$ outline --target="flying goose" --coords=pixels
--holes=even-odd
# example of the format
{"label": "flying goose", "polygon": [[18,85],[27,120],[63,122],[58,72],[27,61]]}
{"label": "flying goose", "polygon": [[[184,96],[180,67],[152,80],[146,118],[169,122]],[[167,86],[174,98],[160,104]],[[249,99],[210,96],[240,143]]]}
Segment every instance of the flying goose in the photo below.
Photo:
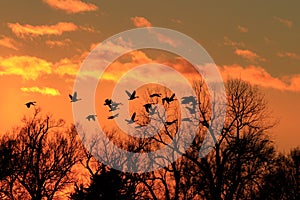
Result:
{"label": "flying goose", "polygon": [[31,107],[29,106],[35,106],[36,101],[32,101],[25,103],[26,107],[29,108]]}
{"label": "flying goose", "polygon": [[77,91],[76,93],[75,91],[73,95],[69,94],[69,98],[71,99],[71,102],[76,102],[82,99],[78,99],[77,96]]}
{"label": "flying goose", "polygon": [[132,115],[130,120],[126,119],[124,120],[129,124],[131,124],[138,121],[136,119],[135,121],[136,113],[135,111]]}
{"label": "flying goose", "polygon": [[97,115],[92,114],[90,115],[89,115],[85,118],[89,121],[91,120],[95,121],[95,117],[97,117]]}
{"label": "flying goose", "polygon": [[139,96],[136,96],[136,91],[134,90],[131,94],[130,92],[126,90],[127,91],[125,91],[129,98],[128,100],[132,100],[136,98],[139,98]]}
{"label": "flying goose", "polygon": [[175,95],[175,93],[172,93],[174,94],[170,97],[164,97],[162,100],[163,105],[165,101],[169,104],[171,102],[177,99],[174,99]]}

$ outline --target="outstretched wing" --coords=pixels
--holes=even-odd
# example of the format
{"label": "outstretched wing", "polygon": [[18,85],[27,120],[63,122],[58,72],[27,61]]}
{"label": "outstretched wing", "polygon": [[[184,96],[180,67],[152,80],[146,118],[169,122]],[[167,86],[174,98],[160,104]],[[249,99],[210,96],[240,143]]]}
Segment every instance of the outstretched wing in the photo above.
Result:
{"label": "outstretched wing", "polygon": [[77,99],[77,92],[74,92],[73,97],[75,99]]}
{"label": "outstretched wing", "polygon": [[133,98],[134,97],[136,93],[135,89],[132,94]]}
{"label": "outstretched wing", "polygon": [[127,90],[125,91],[129,98],[130,98],[132,94],[128,91]]}
{"label": "outstretched wing", "polygon": [[131,117],[131,119],[133,122],[136,116],[136,112],[134,112]]}
{"label": "outstretched wing", "polygon": [[69,97],[72,101],[73,98],[71,94],[69,94]]}
{"label": "outstretched wing", "polygon": [[175,93],[173,93],[173,95],[169,98],[172,99],[175,97]]}

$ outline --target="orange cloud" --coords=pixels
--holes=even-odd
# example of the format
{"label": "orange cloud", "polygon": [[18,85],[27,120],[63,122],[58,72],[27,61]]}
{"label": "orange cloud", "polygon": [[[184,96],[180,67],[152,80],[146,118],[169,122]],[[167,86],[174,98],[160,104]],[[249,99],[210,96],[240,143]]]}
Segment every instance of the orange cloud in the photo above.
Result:
{"label": "orange cloud", "polygon": [[45,87],[41,88],[36,86],[34,87],[28,87],[30,88],[25,87],[19,88],[22,89],[20,90],[24,92],[39,93],[45,95],[53,96],[57,96],[60,95],[60,92],[56,89],[48,87]]}
{"label": "orange cloud", "polygon": [[179,19],[173,19],[175,18],[171,19],[171,21],[178,24],[182,24],[183,22]]}
{"label": "orange cloud", "polygon": [[300,55],[295,54],[297,53],[287,52],[281,52],[277,53],[277,56],[282,58],[285,57],[291,58],[294,59],[298,59],[296,60],[300,59]]}
{"label": "orange cloud", "polygon": [[278,17],[275,16],[274,19],[275,20],[280,23],[284,25],[289,28],[291,28],[293,26],[293,22],[290,20],[285,19]]}
{"label": "orange cloud", "polygon": [[223,44],[226,46],[239,47],[245,47],[245,44],[243,42],[239,42],[233,41],[227,37],[225,35],[224,40]]}
{"label": "orange cloud", "polygon": [[66,39],[62,41],[58,40],[47,40],[45,43],[51,48],[56,47],[54,46],[61,47],[68,46],[71,42],[71,40],[70,39]]}
{"label": "orange cloud", "polygon": [[233,65],[229,66],[223,66],[219,67],[220,73],[221,71],[222,76],[225,81],[231,78],[235,78],[244,80],[256,85],[258,85],[267,88],[271,88],[284,91],[288,91],[299,92],[300,90],[300,75],[294,75],[290,77],[274,77],[270,74],[263,68],[260,66],[253,66],[253,65],[245,67],[245,68],[239,65]]}
{"label": "orange cloud", "polygon": [[93,27],[87,26],[80,26],[79,28],[84,31],[86,31],[92,33],[101,33],[101,31],[97,30]]}
{"label": "orange cloud", "polygon": [[51,63],[45,60],[36,57],[26,56],[14,56],[6,58],[0,57],[0,76],[7,75],[15,75],[20,76],[26,80],[36,80],[40,75],[45,74],[50,74],[51,72]]}
{"label": "orange cloud", "polygon": [[55,70],[53,71],[57,74],[62,76],[67,75],[72,76],[76,76],[79,68],[80,66],[80,61],[71,59],[66,58],[62,59],[53,65],[55,65]]}
{"label": "orange cloud", "polygon": [[136,17],[132,17],[131,19],[134,25],[134,26],[139,27],[152,27],[152,25],[146,18],[142,17],[134,16]]}
{"label": "orange cloud", "polygon": [[0,41],[0,46],[6,47],[14,50],[18,50],[18,48],[16,46],[16,41],[13,40],[13,39],[2,35]]}
{"label": "orange cloud", "polygon": [[23,25],[22,25],[18,23],[8,23],[9,28],[18,36],[21,37],[27,36],[25,35],[32,36],[51,35],[60,35],[65,32],[69,32],[77,30],[78,28],[74,23],[66,22],[60,22],[54,25],[39,25],[35,26],[27,24]]}
{"label": "orange cloud", "polygon": [[238,27],[237,27],[239,32],[243,33],[247,33],[249,31],[248,28],[238,25]]}
{"label": "orange cloud", "polygon": [[95,5],[90,3],[86,3],[82,1],[78,0],[42,0],[51,7],[58,10],[62,10],[65,11],[70,14],[73,13],[77,13],[91,11],[95,11],[99,8]]}
{"label": "orange cloud", "polygon": [[235,52],[235,54],[244,58],[248,60],[253,62],[256,61],[267,61],[265,60],[267,59],[263,58],[254,52],[250,50],[245,49],[245,50],[240,49],[236,49]]}

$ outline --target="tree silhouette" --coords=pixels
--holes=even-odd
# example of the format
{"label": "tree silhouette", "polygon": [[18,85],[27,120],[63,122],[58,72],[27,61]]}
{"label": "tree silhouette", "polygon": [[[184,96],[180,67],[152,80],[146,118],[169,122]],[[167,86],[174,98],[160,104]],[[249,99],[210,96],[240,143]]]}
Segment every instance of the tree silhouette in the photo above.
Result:
{"label": "tree silhouette", "polygon": [[101,164],[101,169],[98,169],[98,173],[91,177],[91,183],[89,187],[85,188],[81,185],[75,187],[75,192],[71,195],[71,199],[77,200],[100,199],[98,200],[115,199],[132,199],[135,195],[135,188],[128,185],[127,181],[129,176],[127,176],[121,172],[113,169],[109,169],[109,168]]}
{"label": "tree silhouette", "polygon": [[[13,134],[3,136],[0,141],[0,199],[54,199],[65,198],[75,199],[165,199],[169,200],[194,199],[299,199],[300,148],[293,149],[288,155],[276,152],[273,143],[269,138],[269,134],[276,123],[272,118],[263,95],[258,88],[246,82],[239,80],[231,80],[226,83],[227,100],[226,117],[223,126],[212,150],[208,155],[201,157],[200,149],[204,144],[205,134],[211,134],[210,125],[213,120],[218,120],[219,112],[212,118],[212,111],[217,105],[214,99],[210,99],[208,91],[204,81],[194,82],[194,90],[197,96],[191,103],[185,101],[185,106],[192,108],[193,113],[186,109],[192,116],[184,122],[180,122],[180,100],[174,95],[177,100],[163,104],[160,98],[172,96],[173,92],[166,89],[159,89],[155,90],[147,88],[143,95],[139,90],[139,100],[144,100],[136,110],[135,122],[138,126],[134,129],[145,137],[155,130],[156,134],[150,137],[139,138],[128,135],[113,126],[104,128],[105,136],[116,145],[112,148],[119,148],[136,153],[143,153],[157,150],[173,141],[174,145],[170,156],[160,155],[152,158],[151,163],[157,164],[156,158],[168,161],[178,153],[182,154],[180,158],[157,170],[144,173],[127,173],[115,170],[121,166],[131,170],[142,169],[144,163],[137,162],[135,155],[124,158],[112,149],[101,154],[101,149],[108,149],[108,141],[96,134],[82,135],[80,143],[76,137],[79,124],[68,129],[63,128],[64,124],[62,120],[52,120],[50,116],[41,116],[40,109],[36,109],[32,118],[24,118],[23,125],[13,130]],[[194,140],[187,150],[183,151],[177,145],[178,136],[177,132],[181,126],[185,126],[185,132],[192,134],[192,125],[198,128]],[[76,182],[76,170],[87,172],[90,183]],[[155,112],[149,114],[155,103],[165,109],[155,108]],[[82,143],[86,144],[86,140],[90,144],[89,149],[84,149]],[[71,190],[71,195],[63,195],[66,189]],[[151,104],[147,111],[143,105]],[[160,95],[152,97],[153,92]],[[101,158],[103,163],[99,162],[96,158]]]}
{"label": "tree silhouette", "polygon": [[[269,138],[268,133],[275,124],[271,118],[265,100],[258,88],[240,80],[231,80],[226,84],[227,98],[227,113],[223,129],[213,150],[205,158],[199,158],[199,151],[202,144],[210,122],[218,117],[218,112],[214,119],[211,119],[211,112],[210,108],[216,106],[214,100],[209,99],[208,91],[203,81],[195,83],[194,88],[197,95],[198,104],[194,104],[196,113],[191,121],[196,123],[200,128],[191,146],[186,152],[181,152],[175,146],[174,153],[182,153],[182,157],[168,166],[156,171],[143,174],[119,174],[119,178],[130,180],[138,186],[135,191],[142,195],[135,199],[142,198],[140,197],[155,199],[190,199],[194,198],[203,199],[250,199],[256,197],[259,192],[261,192],[265,175],[269,174],[274,164],[275,154],[273,144]],[[122,140],[115,139],[115,143],[124,149],[134,152],[141,152],[155,150],[167,144],[176,137],[176,132],[181,124],[177,121],[169,125],[163,122],[179,119],[178,110],[179,101],[175,101],[163,105],[166,110],[156,113],[160,122],[164,124],[163,128],[158,131],[156,135],[150,138],[141,139],[131,138],[127,141],[131,146]],[[144,121],[148,122],[150,118],[147,112],[139,113],[139,122]],[[98,183],[93,181],[89,188],[92,189],[88,193],[98,185],[98,189],[105,182],[103,177]],[[145,94],[140,96],[145,99],[145,103],[152,102],[148,99],[150,93],[149,89]],[[157,91],[164,96],[169,96],[174,93],[170,91]],[[127,162],[116,159],[112,159],[120,165]],[[141,134],[147,134],[147,129]],[[118,157],[118,155],[107,155],[112,156]],[[162,118],[165,114],[166,119]]]}
{"label": "tree silhouette", "polygon": [[[75,129],[65,130],[63,129],[64,121],[60,120],[56,121],[51,119],[50,116],[42,117],[40,113],[40,109],[35,109],[33,117],[23,119],[24,126],[16,128],[13,133],[6,137],[8,141],[2,141],[2,146],[6,144],[13,143],[13,145],[6,149],[1,148],[2,151],[10,151],[2,155],[4,160],[9,159],[8,165],[13,166],[13,170],[8,175],[5,181],[1,181],[1,189],[6,180],[8,187],[10,188],[6,188],[5,198],[16,199],[26,199],[28,198],[36,200],[45,199],[52,199],[62,193],[65,188],[74,181],[72,177],[72,167],[77,163],[80,158],[80,151],[81,145],[77,139]],[[14,158],[11,159],[12,154]]]}
{"label": "tree silhouette", "polygon": [[[272,143],[267,134],[268,132],[275,124],[270,117],[263,95],[259,92],[258,88],[240,80],[231,80],[226,84],[227,96],[227,114],[222,132],[215,145],[213,150],[205,158],[199,158],[199,151],[209,126],[209,121],[218,119],[211,119],[211,113],[210,108],[216,106],[214,100],[210,100],[205,85],[202,81],[195,83],[195,89],[199,103],[196,111],[200,116],[194,120],[198,121],[199,125],[199,131],[190,148],[185,152],[179,152],[184,155],[175,162],[152,174],[149,179],[154,180],[160,187],[155,188],[156,198],[167,199],[187,199],[191,198],[212,199],[244,199],[251,198],[260,191],[264,175],[269,173],[272,167],[272,161],[275,155],[275,151]],[[163,131],[157,133],[158,137],[152,137],[153,141],[165,145],[173,138],[178,129],[179,124],[177,123],[170,127],[165,126]],[[175,110],[176,105],[171,103],[166,109],[167,113],[169,109]],[[175,148],[174,153],[180,151]],[[172,115],[176,115],[175,111]]]}
{"label": "tree silhouette", "polygon": [[296,149],[291,150],[290,154],[288,155],[279,154],[274,161],[273,167],[270,173],[265,175],[264,180],[264,184],[262,185],[262,189],[260,193],[258,193],[257,199],[275,199],[273,200],[280,199],[299,199],[300,197],[299,183],[300,183],[299,175],[300,149],[296,147]]}

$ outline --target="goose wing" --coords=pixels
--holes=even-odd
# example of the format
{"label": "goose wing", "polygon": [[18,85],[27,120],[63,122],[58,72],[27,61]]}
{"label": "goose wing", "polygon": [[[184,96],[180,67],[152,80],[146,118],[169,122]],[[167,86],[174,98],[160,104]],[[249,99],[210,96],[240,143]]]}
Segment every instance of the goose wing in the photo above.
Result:
{"label": "goose wing", "polygon": [[136,112],[134,112],[131,117],[131,120],[134,121],[136,116]]}
{"label": "goose wing", "polygon": [[136,93],[135,89],[132,94],[132,97],[135,97]]}
{"label": "goose wing", "polygon": [[169,98],[172,99],[175,97],[175,93],[173,93],[173,95]]}
{"label": "goose wing", "polygon": [[74,92],[73,97],[75,99],[77,99],[77,92]]}
{"label": "goose wing", "polygon": [[130,98],[132,94],[128,91],[127,90],[125,91],[129,98]]}

